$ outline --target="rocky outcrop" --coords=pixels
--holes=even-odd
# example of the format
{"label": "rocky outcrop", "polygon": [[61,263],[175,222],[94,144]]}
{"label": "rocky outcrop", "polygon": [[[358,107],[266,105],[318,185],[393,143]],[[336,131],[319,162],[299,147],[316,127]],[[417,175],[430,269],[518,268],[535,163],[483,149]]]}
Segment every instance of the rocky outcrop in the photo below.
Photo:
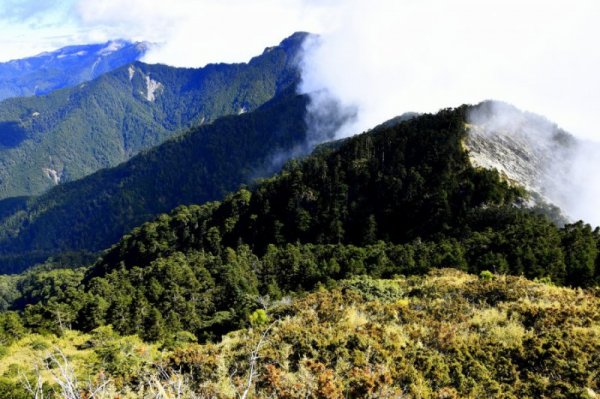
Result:
{"label": "rocky outcrop", "polygon": [[532,194],[527,205],[532,206],[550,204],[562,207],[567,201],[565,188],[573,184],[571,177],[579,145],[577,139],[543,117],[522,111],[508,104],[497,102],[485,102],[472,109],[469,115],[468,134],[465,144],[473,166],[497,170],[505,179],[513,184],[521,186]]}

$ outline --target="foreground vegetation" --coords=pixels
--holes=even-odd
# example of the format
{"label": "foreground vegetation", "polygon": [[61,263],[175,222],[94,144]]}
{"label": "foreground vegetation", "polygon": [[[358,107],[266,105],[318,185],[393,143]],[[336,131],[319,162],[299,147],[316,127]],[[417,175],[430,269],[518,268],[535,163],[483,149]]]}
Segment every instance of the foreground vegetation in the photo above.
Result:
{"label": "foreground vegetation", "polygon": [[[521,278],[483,273],[480,277],[446,269],[433,271],[426,276],[382,280],[360,277],[335,283],[291,300],[270,301],[265,297],[249,317],[250,327],[229,333],[216,343],[196,344],[190,335],[148,346],[135,337],[120,337],[105,326],[86,335],[66,330],[61,337],[26,335],[3,350],[0,366],[2,397],[29,398],[23,383],[26,377],[34,388],[39,373],[51,397],[67,397],[60,388],[69,374],[84,398],[94,388],[99,398],[176,397],[232,397],[246,393],[247,397],[320,398],[364,397],[445,398],[592,398],[600,389],[600,291],[562,288]],[[73,371],[61,374],[66,365],[73,367]]]}

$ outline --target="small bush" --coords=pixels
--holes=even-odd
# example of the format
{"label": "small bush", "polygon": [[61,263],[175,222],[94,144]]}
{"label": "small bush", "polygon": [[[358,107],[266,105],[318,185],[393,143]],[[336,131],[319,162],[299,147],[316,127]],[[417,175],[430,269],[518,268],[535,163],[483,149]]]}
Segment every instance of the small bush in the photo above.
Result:
{"label": "small bush", "polygon": [[486,281],[492,281],[494,278],[494,274],[491,272],[487,270],[482,270],[479,276],[481,280]]}
{"label": "small bush", "polygon": [[267,324],[269,321],[269,316],[267,315],[265,310],[261,309],[256,309],[249,317],[249,321],[252,327],[258,327]]}

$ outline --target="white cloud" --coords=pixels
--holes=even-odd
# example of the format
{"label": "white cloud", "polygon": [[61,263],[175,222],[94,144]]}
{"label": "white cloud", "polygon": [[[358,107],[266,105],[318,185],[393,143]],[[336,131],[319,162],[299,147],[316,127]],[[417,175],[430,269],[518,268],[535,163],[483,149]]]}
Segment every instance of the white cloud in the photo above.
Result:
{"label": "white cloud", "polygon": [[69,12],[72,0],[66,0],[54,2],[41,2],[34,0],[3,0],[0,4],[0,45],[2,50],[0,54],[0,61],[5,61],[30,56],[46,50],[57,48],[73,42],[76,28]]}
{"label": "white cloud", "polygon": [[[358,106],[361,112],[356,125],[347,128],[345,134],[357,132],[405,111],[435,111],[440,108],[492,98],[510,102],[522,108],[546,115],[568,130],[587,138],[600,137],[596,117],[600,96],[600,47],[595,43],[600,34],[600,2],[593,0],[323,0],[128,0],[62,0],[46,12],[49,17],[35,17],[45,21],[45,29],[7,28],[11,21],[0,19],[0,30],[4,61],[12,55],[22,56],[68,44],[103,41],[118,38],[150,41],[162,44],[149,54],[146,61],[197,67],[210,62],[243,62],[295,31],[304,30],[323,34],[324,46],[309,53],[305,89],[310,90],[325,87],[348,104]],[[22,5],[17,10],[30,10],[33,0],[9,0]],[[20,11],[16,15],[28,15]]]}
{"label": "white cloud", "polygon": [[[490,99],[504,100],[526,110],[544,115],[577,136],[600,141],[600,50],[597,43],[600,33],[600,3],[596,0],[549,1],[523,0],[377,0],[371,1],[345,0],[333,17],[335,27],[324,32],[318,45],[306,45],[303,90],[308,93],[324,89],[347,106],[358,108],[358,118],[343,126],[338,132],[339,137],[360,132],[406,111],[434,112],[441,108]],[[600,179],[599,145],[586,143],[559,166],[550,164],[543,174],[566,176],[566,183],[546,186],[547,196],[572,216],[596,224],[600,223],[600,214],[597,202]],[[319,103],[312,107],[319,110]],[[557,168],[565,168],[559,174]]]}
{"label": "white cloud", "polygon": [[600,2],[593,0],[557,1],[513,0],[452,0],[376,0],[372,1],[346,0],[335,11],[335,28],[323,33],[323,46],[311,49],[306,59],[305,90],[310,91],[324,87],[347,104],[358,105],[361,114],[355,125],[347,127],[341,134],[356,133],[405,111],[431,112],[441,108],[493,98],[509,102],[525,109],[546,115],[567,129],[581,136],[600,139],[599,117],[600,91],[600,47],[596,45],[600,32]]}
{"label": "white cloud", "polygon": [[10,4],[0,3],[0,43],[3,49],[0,60],[5,60],[33,55],[39,51],[52,50],[65,45],[99,42],[120,38],[137,41],[145,40],[160,44],[147,57],[147,62],[158,62],[178,66],[199,67],[211,62],[243,62],[260,53],[266,47],[277,43],[295,31],[304,30],[318,32],[325,23],[326,11],[333,6],[332,1],[300,0],[191,0],[63,0],[54,2],[43,10],[37,10],[34,17],[30,17],[30,10],[36,10],[36,0],[8,0]]}
{"label": "white cloud", "polygon": [[103,1],[79,0],[76,9],[84,26],[99,26],[98,31],[108,37],[123,37],[136,40],[146,40],[161,44],[147,56],[146,61],[165,63],[177,66],[202,66],[210,62],[237,62],[246,61],[253,56],[261,53],[265,47],[277,43],[295,31],[304,30],[319,30],[322,20],[323,11],[327,6],[300,0],[260,0],[251,2],[242,0],[177,0],[173,1],[155,0],[129,0],[125,6],[121,0],[107,0]]}

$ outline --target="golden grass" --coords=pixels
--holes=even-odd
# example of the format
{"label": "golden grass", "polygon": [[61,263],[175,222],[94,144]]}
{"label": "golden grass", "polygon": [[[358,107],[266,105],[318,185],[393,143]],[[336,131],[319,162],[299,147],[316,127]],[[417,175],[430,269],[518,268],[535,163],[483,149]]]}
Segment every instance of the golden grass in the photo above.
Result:
{"label": "golden grass", "polygon": [[51,355],[60,351],[66,357],[77,373],[80,378],[87,378],[90,365],[97,362],[97,357],[91,349],[81,349],[82,346],[91,336],[74,331],[68,330],[60,337],[52,335],[45,336],[37,334],[31,334],[26,336],[8,347],[6,355],[0,359],[0,375],[15,380],[20,380],[25,375],[30,376],[35,373],[36,368],[40,370],[43,380],[49,382],[53,381],[53,376],[44,365],[45,360]]}

